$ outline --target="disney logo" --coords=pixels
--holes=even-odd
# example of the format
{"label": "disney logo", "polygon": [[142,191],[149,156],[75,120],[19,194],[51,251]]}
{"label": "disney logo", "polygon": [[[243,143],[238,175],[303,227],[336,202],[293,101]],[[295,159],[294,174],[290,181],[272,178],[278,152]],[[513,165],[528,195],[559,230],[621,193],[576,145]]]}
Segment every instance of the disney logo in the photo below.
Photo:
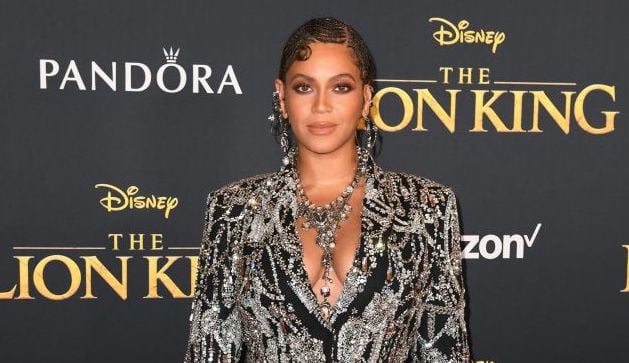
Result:
{"label": "disney logo", "polygon": [[125,190],[119,188],[113,185],[107,184],[96,184],[94,188],[105,188],[108,190],[106,196],[100,199],[100,203],[108,212],[119,211],[126,209],[151,209],[164,210],[165,219],[169,218],[170,213],[178,204],[178,198],[176,197],[154,196],[156,195],[144,196],[136,195],[139,191],[138,186],[130,186]]}
{"label": "disney logo", "polygon": [[455,24],[443,18],[435,17],[431,17],[428,22],[436,22],[441,25],[438,30],[433,33],[433,37],[440,46],[451,45],[459,43],[471,43],[486,44],[491,46],[491,51],[495,54],[499,45],[505,41],[506,35],[504,32],[493,30],[467,30],[471,24],[466,20],[462,20]]}

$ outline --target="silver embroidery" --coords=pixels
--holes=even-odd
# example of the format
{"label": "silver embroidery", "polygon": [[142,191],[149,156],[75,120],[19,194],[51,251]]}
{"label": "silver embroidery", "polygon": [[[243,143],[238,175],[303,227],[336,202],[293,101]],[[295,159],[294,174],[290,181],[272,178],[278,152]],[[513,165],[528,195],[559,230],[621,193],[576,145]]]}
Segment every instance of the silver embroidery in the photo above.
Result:
{"label": "silver embroidery", "polygon": [[195,292],[190,319],[190,334],[184,363],[215,362],[470,362],[465,312],[465,292],[462,273],[459,224],[455,195],[451,189],[429,179],[404,173],[382,171],[370,158],[368,164],[367,181],[361,218],[361,243],[329,322],[321,317],[303,265],[302,250],[294,228],[296,208],[295,184],[284,166],[277,172],[243,179],[220,188],[208,196]]}

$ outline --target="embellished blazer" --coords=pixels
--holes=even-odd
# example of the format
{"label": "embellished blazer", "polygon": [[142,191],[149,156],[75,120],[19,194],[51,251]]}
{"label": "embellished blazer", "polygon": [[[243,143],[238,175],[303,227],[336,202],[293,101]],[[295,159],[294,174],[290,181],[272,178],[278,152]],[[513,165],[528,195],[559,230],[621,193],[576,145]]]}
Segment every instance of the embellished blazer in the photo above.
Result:
{"label": "embellished blazer", "polygon": [[297,205],[294,179],[286,166],[273,173],[258,175],[228,184],[208,194],[195,290],[192,303],[189,338],[184,363],[220,362],[469,362],[470,358],[465,313],[465,298],[457,200],[452,189],[427,178],[398,172],[384,171],[370,157],[367,163],[366,182],[361,214],[361,236],[352,267],[348,272],[340,295],[327,319],[321,315],[303,263],[303,249],[295,229]]}

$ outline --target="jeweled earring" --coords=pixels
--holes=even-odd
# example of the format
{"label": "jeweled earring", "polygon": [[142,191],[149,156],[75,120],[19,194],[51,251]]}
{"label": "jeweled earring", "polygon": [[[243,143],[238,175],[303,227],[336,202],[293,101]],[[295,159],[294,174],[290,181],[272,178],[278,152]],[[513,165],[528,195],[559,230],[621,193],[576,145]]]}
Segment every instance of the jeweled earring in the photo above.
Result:
{"label": "jeweled earring", "polygon": [[291,160],[290,153],[290,140],[288,132],[289,127],[289,123],[287,118],[283,117],[281,110],[279,95],[279,91],[274,91],[272,95],[273,96],[272,105],[272,112],[268,118],[271,122],[273,130],[277,133],[275,135],[279,137],[280,146],[285,156],[282,159],[282,164],[286,166],[290,164]]}
{"label": "jeweled earring", "polygon": [[378,135],[379,130],[371,118],[368,115],[364,117],[365,130],[366,134],[366,148],[369,154],[373,155],[373,151]]}

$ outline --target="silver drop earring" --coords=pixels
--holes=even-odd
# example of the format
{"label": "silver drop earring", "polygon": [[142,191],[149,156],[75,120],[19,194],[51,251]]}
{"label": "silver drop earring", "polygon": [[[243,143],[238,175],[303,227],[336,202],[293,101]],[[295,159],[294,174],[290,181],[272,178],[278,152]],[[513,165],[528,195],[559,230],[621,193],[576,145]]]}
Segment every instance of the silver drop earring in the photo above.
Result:
{"label": "silver drop earring", "polygon": [[[368,154],[373,156],[375,151],[375,144],[378,138],[379,130],[374,121],[370,118],[368,114],[363,117],[364,121],[364,131],[366,140],[366,144],[365,146]],[[369,99],[369,105],[371,109],[373,103],[373,99]],[[372,86],[369,86],[372,94],[375,92]]]}
{"label": "silver drop earring", "polygon": [[368,115],[364,117],[364,124],[365,128],[364,130],[366,141],[365,139],[366,144],[365,147],[369,155],[373,155],[375,144],[379,134],[379,130],[372,119]]}
{"label": "silver drop earring", "polygon": [[279,95],[279,91],[274,91],[272,95],[272,112],[268,118],[271,122],[272,128],[277,132],[276,136],[279,136],[280,145],[284,155],[282,162],[284,166],[288,166],[291,162],[290,138],[288,133],[289,125],[288,119],[282,116]]}

